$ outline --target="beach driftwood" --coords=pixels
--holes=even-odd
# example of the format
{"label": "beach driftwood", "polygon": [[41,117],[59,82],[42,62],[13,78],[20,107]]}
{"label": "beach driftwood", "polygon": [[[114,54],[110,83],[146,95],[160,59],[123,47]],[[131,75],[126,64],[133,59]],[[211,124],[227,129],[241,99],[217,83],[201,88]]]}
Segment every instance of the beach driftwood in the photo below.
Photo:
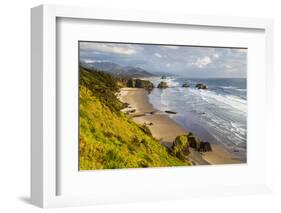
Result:
{"label": "beach driftwood", "polygon": [[166,113],[171,114],[176,114],[178,113],[170,110],[165,110]]}

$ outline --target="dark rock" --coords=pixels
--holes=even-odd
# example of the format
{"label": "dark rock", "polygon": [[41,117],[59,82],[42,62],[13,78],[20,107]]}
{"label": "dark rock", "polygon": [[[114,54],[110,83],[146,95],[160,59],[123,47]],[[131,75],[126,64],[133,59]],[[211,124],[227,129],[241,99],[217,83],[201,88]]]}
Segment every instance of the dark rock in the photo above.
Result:
{"label": "dark rock", "polygon": [[135,79],[130,78],[127,82],[127,86],[130,87],[135,88],[135,83],[136,83]]}
{"label": "dark rock", "polygon": [[173,111],[167,110],[165,110],[166,113],[171,114],[176,114],[178,113]]}
{"label": "dark rock", "polygon": [[205,142],[205,148],[206,152],[212,151],[212,148],[210,143],[209,142]]}
{"label": "dark rock", "polygon": [[134,79],[130,78],[127,82],[127,86],[129,87],[136,88],[143,88],[149,91],[151,91],[154,87],[153,83],[147,80],[138,79]]}
{"label": "dark rock", "polygon": [[123,103],[123,107],[126,108],[130,107],[129,106],[129,103],[125,103],[127,102]]}
{"label": "dark rock", "polygon": [[146,80],[136,79],[136,87],[139,88],[143,88],[150,89],[154,88],[153,82],[152,84],[150,81]]}
{"label": "dark rock", "polygon": [[164,74],[161,78],[162,79],[166,79],[167,78]]}
{"label": "dark rock", "polygon": [[205,152],[205,147],[204,144],[205,146],[204,142],[200,142],[198,149],[199,152]]}
{"label": "dark rock", "polygon": [[189,140],[189,144],[191,148],[197,149],[198,147],[198,145],[196,141],[195,137],[190,137]]}
{"label": "dark rock", "polygon": [[192,148],[195,150],[193,151],[203,152],[207,152],[212,151],[212,148],[210,143],[201,141],[190,132],[186,135],[183,135],[177,136],[173,143],[171,147],[171,150],[172,154],[179,158],[179,159],[186,160],[188,159],[188,155],[190,154],[190,148]]}
{"label": "dark rock", "polygon": [[188,83],[185,83],[181,86],[184,87],[190,87]]}
{"label": "dark rock", "polygon": [[199,139],[195,137],[192,133],[189,133],[188,136],[189,146],[192,148],[197,150],[199,147],[199,143],[200,143]]}
{"label": "dark rock", "polygon": [[199,144],[198,151],[201,152],[207,152],[212,151],[211,144],[208,142],[202,142],[202,140]]}
{"label": "dark rock", "polygon": [[162,81],[158,84],[157,88],[164,89],[168,88],[168,86],[167,82]]}
{"label": "dark rock", "polygon": [[199,89],[208,89],[207,85],[202,83],[197,83],[195,87]]}
{"label": "dark rock", "polygon": [[138,79],[136,79],[135,82],[135,87],[138,88],[143,88],[144,84],[143,86],[142,80]]}

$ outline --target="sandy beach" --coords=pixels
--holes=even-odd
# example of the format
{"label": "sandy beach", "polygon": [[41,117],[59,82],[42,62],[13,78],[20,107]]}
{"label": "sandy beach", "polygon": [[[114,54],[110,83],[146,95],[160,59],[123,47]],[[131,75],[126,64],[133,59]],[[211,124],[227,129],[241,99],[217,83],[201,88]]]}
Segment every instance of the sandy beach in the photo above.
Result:
{"label": "sandy beach", "polygon": [[[141,124],[147,124],[153,136],[159,140],[162,144],[168,147],[171,147],[174,140],[178,135],[187,134],[188,132],[179,124],[169,117],[167,113],[159,111],[152,106],[149,102],[148,94],[146,90],[139,88],[122,88],[118,96],[121,101],[130,105],[126,108],[121,110],[129,115],[136,123]],[[192,150],[189,156],[188,156],[193,163],[197,165],[218,164],[228,164],[241,163],[240,159],[236,159],[231,153],[229,153],[218,144],[212,144],[213,151],[209,152],[202,153]]]}

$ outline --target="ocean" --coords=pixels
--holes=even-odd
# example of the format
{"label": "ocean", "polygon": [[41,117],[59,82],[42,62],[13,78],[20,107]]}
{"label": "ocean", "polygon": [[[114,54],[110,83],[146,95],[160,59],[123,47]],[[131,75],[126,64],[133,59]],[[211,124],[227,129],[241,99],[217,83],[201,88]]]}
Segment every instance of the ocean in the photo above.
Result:
{"label": "ocean", "polygon": [[[152,105],[157,109],[161,111],[169,110],[177,112],[177,114],[167,114],[173,119],[187,130],[192,132],[203,141],[207,141],[213,143],[219,143],[226,149],[234,154],[235,156],[243,161],[246,161],[247,139],[247,83],[246,79],[238,78],[226,78],[192,79],[191,78],[178,77],[168,77],[164,80],[159,77],[150,78],[150,79],[156,87],[160,81],[166,81],[169,87],[168,89],[161,89],[155,88],[149,95],[149,99]],[[208,86],[208,90],[200,90],[195,87],[196,83],[203,83]],[[187,83],[191,86],[187,88],[182,87],[183,83]]]}

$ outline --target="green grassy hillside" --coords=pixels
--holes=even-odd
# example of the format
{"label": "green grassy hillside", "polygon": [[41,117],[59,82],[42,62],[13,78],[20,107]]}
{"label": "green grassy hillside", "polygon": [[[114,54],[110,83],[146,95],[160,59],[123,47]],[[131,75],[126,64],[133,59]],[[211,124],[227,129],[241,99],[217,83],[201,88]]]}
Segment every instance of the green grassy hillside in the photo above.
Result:
{"label": "green grassy hillside", "polygon": [[123,105],[115,96],[118,91],[120,84],[118,80],[109,74],[98,71],[90,71],[80,67],[80,170],[106,169],[127,168],[135,168],[173,166],[179,166],[188,165],[190,164],[170,154],[168,150],[155,139],[151,135],[147,127],[139,126],[121,112]]}

